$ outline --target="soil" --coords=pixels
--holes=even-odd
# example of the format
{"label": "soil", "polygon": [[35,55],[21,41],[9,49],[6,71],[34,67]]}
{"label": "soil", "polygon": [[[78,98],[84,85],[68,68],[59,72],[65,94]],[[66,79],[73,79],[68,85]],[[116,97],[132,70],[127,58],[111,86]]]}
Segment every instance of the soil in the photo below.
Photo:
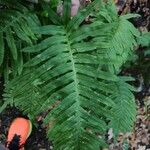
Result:
{"label": "soil", "polygon": [[[137,108],[138,111],[137,118],[133,132],[124,134],[120,133],[117,143],[111,142],[109,142],[110,145],[109,150],[126,150],[124,149],[133,150],[150,150],[150,114],[149,110],[150,100],[150,86],[145,86],[142,82],[140,76],[139,78],[140,73],[138,69],[138,74],[135,70],[134,74],[132,71],[128,70],[128,73],[133,74],[133,76],[137,78],[138,82],[138,87],[141,88],[139,92],[135,94],[136,98]],[[141,15],[141,17],[131,20],[138,29],[142,31],[149,31],[150,29],[150,1],[148,0],[118,0],[117,5],[119,10],[119,14],[124,14],[128,12],[135,13],[137,13]],[[31,135],[27,141],[25,147],[25,149],[30,150],[49,150],[53,149],[52,143],[47,141],[49,140],[46,137],[46,130],[42,127],[42,122],[38,122],[36,129],[35,127],[34,127]],[[8,129],[11,123],[14,118],[22,116],[26,118],[28,116],[24,116],[17,108],[13,107],[9,108],[7,108],[4,112],[0,114],[0,143],[1,143],[5,144],[7,135]],[[2,93],[3,85],[1,79],[0,82],[0,93]],[[2,99],[1,95],[0,94],[0,99]],[[111,141],[113,141],[112,138]]]}

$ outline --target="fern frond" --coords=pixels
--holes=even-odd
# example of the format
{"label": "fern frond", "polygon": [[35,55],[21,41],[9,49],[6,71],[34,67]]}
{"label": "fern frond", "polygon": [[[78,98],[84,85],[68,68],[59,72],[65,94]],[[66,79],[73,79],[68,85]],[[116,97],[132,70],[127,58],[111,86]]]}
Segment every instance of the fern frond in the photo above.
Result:
{"label": "fern frond", "polygon": [[0,66],[2,64],[4,57],[4,44],[3,35],[4,34],[0,33]]}
{"label": "fern frond", "polygon": [[150,81],[149,71],[150,69],[150,32],[143,32],[139,38],[137,39],[141,49],[141,46],[144,51],[142,51],[138,54],[139,58],[134,67],[135,67],[140,70],[144,78],[145,85],[148,85],[149,87]]}
{"label": "fern frond", "polygon": [[120,79],[118,83],[113,84],[113,88],[117,88],[119,90],[115,90],[118,92],[116,94],[115,92],[110,96],[112,100],[113,99],[116,105],[117,106],[112,108],[113,115],[113,119],[111,119],[110,124],[110,129],[112,127],[114,131],[115,134],[122,132],[126,133],[128,130],[128,132],[132,131],[133,127],[133,122],[134,122],[136,118],[135,119],[136,114],[136,110],[134,97],[131,91],[136,90],[124,81],[127,81],[121,78]]}
{"label": "fern frond", "polygon": [[[33,27],[34,26],[37,24],[37,18],[35,15],[31,15],[29,10],[23,5],[22,5],[20,1],[1,0],[0,3],[0,4],[5,6],[5,7],[2,11],[1,9],[0,18],[0,46],[1,44],[0,51],[0,65],[3,69],[3,64],[5,63],[9,64],[8,65],[12,70],[13,74],[20,74],[22,69],[21,68],[23,62],[24,61],[19,59],[23,58],[18,56],[23,55],[19,53],[19,49],[22,49],[23,46],[29,45],[33,44],[31,43],[36,40],[36,37],[31,28],[30,23]],[[7,71],[7,73],[9,74],[8,72],[12,72],[11,71]],[[19,68],[17,67],[18,65],[19,67]],[[3,72],[5,72],[4,69]]]}
{"label": "fern frond", "polygon": [[118,70],[128,59],[129,55],[133,54],[134,45],[135,47],[136,45],[136,41],[135,36],[138,36],[138,32],[129,21],[125,20],[123,16],[121,16],[118,21],[116,27],[114,29],[114,35],[112,36],[112,40],[110,40],[110,46],[108,52],[108,57],[110,57],[110,59],[114,59],[118,60],[119,63],[116,65],[114,65],[114,70],[118,71]]}
{"label": "fern frond", "polygon": [[150,32],[143,32],[142,34],[138,39],[139,46],[140,45],[144,47],[150,47]]}
{"label": "fern frond", "polygon": [[109,66],[109,70],[112,72],[118,72],[120,67],[128,60],[129,56],[133,54],[133,50],[136,45],[137,45],[136,38],[137,36],[138,38],[140,34],[139,31],[126,19],[128,19],[139,16],[135,14],[129,14],[118,17],[117,10],[115,10],[114,4],[111,3],[103,5],[103,8],[99,13],[98,19],[100,19],[107,23],[107,22],[112,23],[113,21],[114,25],[112,25],[112,33],[110,36],[109,43],[106,45],[109,45],[105,48],[104,48],[106,52],[107,51],[106,55],[108,55],[103,57],[108,57],[112,60],[117,60],[118,62],[117,64],[111,65]]}
{"label": "fern frond", "polygon": [[[133,47],[135,34],[134,29],[126,20],[119,18],[112,22],[108,22],[100,20],[96,17],[96,21],[83,25],[82,22],[91,12],[95,12],[102,2],[103,1],[96,0],[84,10],[67,23],[68,17],[62,18],[67,22],[60,24],[53,21],[54,25],[47,25],[39,27],[32,27],[35,34],[43,34],[43,40],[37,44],[21,49],[25,53],[34,53],[33,57],[24,65],[25,67],[23,74],[17,77],[8,84],[6,85],[5,94],[5,100],[12,102],[30,116],[32,119],[41,112],[48,112],[43,122],[46,124],[52,124],[52,125],[48,132],[48,137],[53,140],[56,150],[82,150],[86,149],[91,150],[97,150],[104,145],[103,137],[105,132],[109,127],[108,122],[117,124],[117,130],[122,131],[122,123],[124,128],[123,131],[131,127],[134,120],[134,116],[135,108],[134,102],[132,100],[133,96],[129,89],[131,89],[129,85],[121,80],[114,72],[109,72],[108,67],[115,64],[115,59],[121,61],[116,68],[120,68],[125,56],[117,58],[124,52],[125,48],[131,49]],[[120,103],[124,103],[124,108],[123,112],[130,111],[124,115],[125,118],[130,118],[126,124],[117,120]],[[119,27],[119,31],[114,35],[120,24],[121,19],[121,24],[126,23],[129,28],[123,28],[128,33],[125,33],[125,37],[131,39],[124,42],[127,44],[122,44],[123,36],[119,34],[125,32]],[[54,14],[49,15],[51,21]],[[113,57],[109,54],[113,50]],[[129,108],[125,108],[131,104],[132,104]],[[51,109],[55,104],[55,108]]]}

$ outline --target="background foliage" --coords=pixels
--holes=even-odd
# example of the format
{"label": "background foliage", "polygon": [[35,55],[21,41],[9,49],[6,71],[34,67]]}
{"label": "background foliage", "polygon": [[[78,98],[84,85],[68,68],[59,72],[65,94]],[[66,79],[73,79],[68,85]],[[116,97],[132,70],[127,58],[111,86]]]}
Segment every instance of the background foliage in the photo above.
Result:
{"label": "background foliage", "polygon": [[17,75],[21,74],[23,67],[23,60],[28,58],[25,58],[29,56],[23,56],[22,52],[20,50],[23,46],[30,45],[37,39],[32,30],[31,31],[31,26],[37,25],[38,24],[37,17],[28,10],[22,3],[9,1],[10,0],[1,0],[0,3],[3,9],[0,10],[0,60],[0,70],[2,75],[3,73],[6,83],[9,79],[9,75],[13,76],[14,77]]}
{"label": "background foliage", "polygon": [[135,65],[135,68],[139,68],[141,71],[144,78],[145,85],[148,85],[146,86],[150,85],[150,78],[149,74],[150,66],[150,32],[143,32],[141,36],[139,37],[138,42],[138,43],[140,46],[141,51],[137,54],[139,58],[136,63],[138,65]]}

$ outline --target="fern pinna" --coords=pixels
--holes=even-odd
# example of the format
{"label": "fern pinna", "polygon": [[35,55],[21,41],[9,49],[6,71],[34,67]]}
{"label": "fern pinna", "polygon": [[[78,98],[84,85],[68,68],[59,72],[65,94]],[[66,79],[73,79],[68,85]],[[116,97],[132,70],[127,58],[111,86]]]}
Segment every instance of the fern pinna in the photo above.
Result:
{"label": "fern pinna", "polygon": [[[98,150],[100,147],[105,145],[104,139],[104,135],[109,128],[113,128],[116,134],[119,132],[125,132],[132,129],[133,124],[136,112],[134,98],[131,91],[135,89],[125,82],[133,79],[129,77],[122,77],[117,75],[122,65],[128,58],[136,44],[135,37],[138,36],[138,32],[134,27],[127,19],[134,16],[128,15],[119,17],[112,1],[105,3],[99,0],[95,0],[85,8],[80,11],[76,16],[71,19],[70,15],[71,1],[67,0],[64,0],[63,15],[59,17],[53,10],[49,4],[42,4],[43,9],[46,11],[50,24],[31,28],[35,35],[42,35],[37,44],[26,47],[22,49],[22,53],[30,53],[31,59],[25,63],[23,73],[19,76],[16,77],[6,85],[4,97],[5,101],[18,107],[26,113],[32,119],[41,112],[48,112],[43,122],[46,124],[52,124],[48,131],[48,137],[54,142],[54,149],[59,150]],[[87,24],[84,20],[88,15],[92,16]],[[56,106],[52,109],[50,108],[54,105]]]}

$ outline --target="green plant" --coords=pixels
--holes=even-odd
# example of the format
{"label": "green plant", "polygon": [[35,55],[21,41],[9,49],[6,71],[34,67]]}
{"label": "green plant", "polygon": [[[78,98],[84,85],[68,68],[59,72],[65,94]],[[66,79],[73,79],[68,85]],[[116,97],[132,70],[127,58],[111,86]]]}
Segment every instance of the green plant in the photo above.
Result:
{"label": "green plant", "polygon": [[[113,128],[116,134],[119,132],[125,132],[131,130],[135,119],[136,110],[133,93],[130,91],[135,90],[126,82],[134,79],[127,77],[122,77],[117,75],[119,72],[121,67],[132,53],[134,45],[136,45],[135,37],[137,37],[139,33],[127,19],[137,15],[132,15],[118,16],[114,5],[111,1],[107,3],[99,0],[95,0],[71,19],[70,15],[71,1],[64,0],[64,10],[62,16],[58,16],[50,6],[45,3],[42,3],[43,10],[48,12],[49,23],[48,25],[43,22],[43,26],[32,26],[32,32],[39,37],[38,42],[34,44],[30,42],[30,46],[26,46],[21,50],[24,54],[29,53],[31,58],[24,64],[24,68],[21,74],[17,76],[6,85],[4,97],[5,102],[4,105],[10,104],[14,105],[26,113],[33,120],[40,112],[48,112],[43,122],[46,124],[52,124],[48,131],[48,137],[53,141],[55,149],[74,150],[82,150],[86,149],[91,150],[98,150],[100,147],[105,145],[104,136],[108,128]],[[91,20],[87,23],[83,23],[85,19],[88,15],[91,15]],[[53,109],[50,108],[55,105]]]}
{"label": "green plant", "polygon": [[145,80],[149,85],[150,83],[149,73],[150,65],[150,32],[143,32],[142,34],[138,39],[138,43],[140,46],[140,48],[142,52],[139,53],[139,61],[136,63],[139,65],[139,69],[142,71],[144,78],[145,76]]}
{"label": "green plant", "polygon": [[32,45],[33,41],[37,40],[36,39],[36,37],[34,34],[31,29],[31,26],[37,25],[37,18],[36,16],[31,14],[31,13],[20,1],[0,0],[0,5],[4,8],[0,10],[0,59],[0,73],[3,74],[6,82],[9,80],[10,75],[14,77],[19,74],[21,74],[23,67],[23,55],[21,51],[19,50],[23,47],[27,45]]}
{"label": "green plant", "polygon": [[138,39],[138,43],[140,46],[138,55],[139,59],[137,60],[135,68],[139,68],[137,69],[141,70],[141,72],[144,78],[145,85],[150,85],[150,78],[149,74],[150,66],[150,32],[143,32],[141,36]]}

